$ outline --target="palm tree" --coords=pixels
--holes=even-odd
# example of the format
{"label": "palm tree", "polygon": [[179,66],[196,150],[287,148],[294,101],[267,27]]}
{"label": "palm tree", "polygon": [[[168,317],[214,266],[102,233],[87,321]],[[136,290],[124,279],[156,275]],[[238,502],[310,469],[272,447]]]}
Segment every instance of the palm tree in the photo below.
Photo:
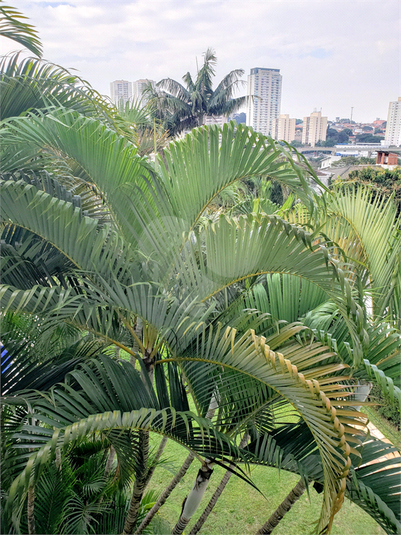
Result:
{"label": "palm tree", "polygon": [[[257,213],[241,217],[224,215],[215,221],[198,225],[209,204],[228,185],[257,176],[272,178],[292,188],[308,207],[315,208],[303,171],[278,144],[242,126],[200,128],[182,141],[171,144],[154,165],[109,124],[92,115],[86,117],[74,109],[36,110],[2,123],[4,166],[2,189],[3,284],[1,291],[4,313],[10,310],[40,318],[42,348],[49,348],[61,329],[75,329],[93,337],[96,341],[125,350],[140,370],[102,355],[72,371],[65,382],[43,395],[15,390],[5,400],[19,418],[10,420],[9,445],[17,457],[11,462],[12,479],[8,500],[18,521],[27,492],[35,488],[48,463],[91,434],[116,450],[119,464],[132,457],[135,474],[134,490],[123,530],[133,531],[148,479],[148,434],[150,430],[182,443],[205,465],[212,460],[228,465],[232,459],[272,465],[294,445],[287,466],[311,480],[315,478],[324,485],[325,495],[319,528],[328,530],[351,480],[351,455],[360,453],[348,443],[359,439],[357,426],[366,422],[361,412],[342,411],[352,391],[347,370],[363,357],[363,311],[352,295],[352,280],[345,277],[340,264],[326,249],[331,244],[278,217]],[[302,283],[298,308],[308,299],[311,309],[331,299],[354,350],[350,363],[339,361],[335,349],[303,325],[290,325],[279,331],[260,306],[245,306],[245,295],[257,296],[260,283],[273,275]],[[294,405],[300,420],[296,427],[279,417],[287,404]],[[246,448],[236,447],[236,440],[250,427],[252,440]],[[197,414],[189,413],[185,387],[190,391]],[[219,407],[211,421],[206,417],[213,402]],[[287,440],[292,431],[301,441]],[[280,453],[272,455],[272,439]],[[287,319],[280,312],[275,320]],[[314,472],[320,458],[320,473]]]}
{"label": "palm tree", "polygon": [[[54,177],[52,193],[43,193],[42,181],[20,181],[20,175],[9,175],[3,184],[4,234],[11,241],[4,260],[7,267],[3,290],[4,308],[40,313],[48,334],[63,321],[123,348],[158,377],[160,366],[156,362],[176,363],[190,386],[200,415],[204,417],[214,392],[219,392],[221,408],[219,428],[236,435],[239,415],[255,410],[243,396],[235,396],[235,392],[254,390],[263,408],[269,388],[277,389],[297,406],[303,418],[309,419],[305,412],[310,397],[316,413],[315,394],[299,373],[310,365],[305,356],[292,368],[289,360],[282,361],[284,368],[274,369],[275,355],[252,331],[223,329],[216,324],[225,290],[230,288],[233,296],[240,281],[283,268],[319,286],[322,292],[337,302],[352,332],[353,324],[347,317],[341,288],[332,282],[334,271],[326,268],[327,254],[319,244],[312,245],[307,234],[285,224],[279,219],[261,215],[257,220],[252,216],[240,219],[221,218],[217,223],[197,229],[196,223],[208,203],[226,185],[247,176],[268,174],[296,188],[301,196],[308,198],[290,164],[282,159],[282,151],[270,140],[258,137],[247,128],[201,129],[185,142],[172,145],[158,165],[159,175],[155,174],[149,162],[138,157],[135,150],[116,134],[91,118],[84,118],[72,110],[38,116],[34,114],[8,122],[4,129],[7,135],[6,153],[17,154],[15,147],[24,139],[25,151],[17,163],[24,166],[26,174],[46,147],[46,162],[50,169],[55,158],[58,167],[62,155],[65,169],[92,187],[106,203],[110,223],[104,223],[95,211],[87,217],[70,203],[61,200]],[[331,411],[327,396],[323,392],[332,385],[326,382],[320,389],[321,421],[313,432],[317,444],[325,451],[327,504],[338,495],[338,470],[331,444],[338,432],[335,426],[330,431]],[[43,261],[43,247],[62,253],[52,270]],[[97,430],[104,432],[119,424],[105,416]],[[30,281],[16,277],[24,265],[30,266]],[[323,439],[321,425],[327,418],[330,440]],[[141,428],[140,420],[128,418],[126,426]],[[48,418],[41,404],[34,418]],[[138,206],[130,200],[130,195],[140,195],[143,200]],[[321,523],[327,524],[330,511],[326,504]],[[142,323],[142,335],[137,335],[133,325]],[[88,423],[82,426],[83,434],[93,422],[87,412]],[[26,244],[23,249],[17,247],[16,236]],[[63,424],[64,436],[72,436],[66,431],[71,422]],[[50,443],[58,444],[59,430]],[[198,367],[198,359],[211,365]],[[26,480],[27,471],[15,486]],[[153,410],[148,401],[143,408]],[[49,451],[46,438],[43,451]],[[223,381],[221,368],[227,369]],[[311,375],[318,381],[319,371]]]}
{"label": "palm tree", "polygon": [[154,89],[150,85],[147,91],[149,99],[148,106],[155,117],[163,122],[165,128],[169,130],[171,136],[200,125],[204,124],[204,117],[210,115],[218,116],[222,115],[227,116],[241,108],[245,102],[246,97],[233,98],[236,92],[244,83],[240,79],[245,72],[241,69],[236,69],[227,74],[214,90],[213,87],[213,78],[215,74],[214,67],[218,61],[213,49],[208,48],[204,55],[204,62],[194,81],[189,71],[183,77],[185,86],[176,81],[169,78],[161,80]]}

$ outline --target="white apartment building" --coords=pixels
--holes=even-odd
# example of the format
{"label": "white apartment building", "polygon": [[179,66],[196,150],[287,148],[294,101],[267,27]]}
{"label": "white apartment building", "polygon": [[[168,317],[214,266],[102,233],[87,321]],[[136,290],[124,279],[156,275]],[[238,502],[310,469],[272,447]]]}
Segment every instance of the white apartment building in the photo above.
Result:
{"label": "white apartment building", "polygon": [[295,138],[296,118],[290,118],[288,114],[281,114],[278,118],[274,119],[272,123],[272,137],[277,140],[282,140],[291,143]]}
{"label": "white apartment building", "polygon": [[398,101],[390,102],[389,105],[385,138],[386,143],[390,146],[390,145],[397,146],[397,147],[401,146],[401,97],[398,97]]}
{"label": "white apartment building", "polygon": [[256,131],[266,135],[272,135],[272,124],[274,119],[278,118],[280,113],[282,82],[282,77],[279,69],[253,68],[248,76],[247,91],[247,101],[246,124],[252,127]]}
{"label": "white apartment building", "polygon": [[[144,79],[140,79],[135,81],[132,84],[132,93],[133,99],[134,101],[138,101],[142,100],[144,90],[146,89],[149,84],[150,83],[154,88],[155,82],[154,80]],[[144,100],[142,103],[145,104]]]}
{"label": "white apartment building", "polygon": [[126,102],[132,99],[132,83],[125,80],[117,80],[110,83],[111,98],[112,102],[117,106],[121,105],[121,104],[125,105]]}
{"label": "white apartment building", "polygon": [[302,140],[302,144],[307,144],[313,146],[319,141],[325,141],[327,133],[327,117],[322,117],[320,111],[315,111],[308,117],[304,117],[303,123]]}
{"label": "white apartment building", "polygon": [[228,122],[228,118],[227,116],[219,115],[220,116],[214,115],[205,115],[203,118],[203,124],[208,125],[217,125],[221,127],[223,127],[224,124]]}

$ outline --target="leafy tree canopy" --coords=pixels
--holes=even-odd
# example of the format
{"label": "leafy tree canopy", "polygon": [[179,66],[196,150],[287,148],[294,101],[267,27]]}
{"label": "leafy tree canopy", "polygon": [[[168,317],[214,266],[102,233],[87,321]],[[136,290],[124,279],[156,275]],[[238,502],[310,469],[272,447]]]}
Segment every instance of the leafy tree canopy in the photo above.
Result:
{"label": "leafy tree canopy", "polygon": [[356,136],[356,142],[367,143],[380,143],[380,141],[384,139],[384,137],[371,134],[372,133],[365,133]]}
{"label": "leafy tree canopy", "polygon": [[373,167],[367,167],[351,171],[351,172],[346,179],[342,179],[335,182],[338,186],[353,184],[360,186],[362,185],[370,187],[373,191],[373,197],[379,196],[384,198],[388,198],[393,195],[397,205],[397,212],[401,214],[401,167],[398,167],[393,170]]}
{"label": "leafy tree canopy", "polygon": [[[324,146],[333,146],[338,143],[348,143],[349,139],[349,134],[344,130],[338,132],[338,131],[332,128],[328,127],[327,132],[326,141],[321,144]],[[351,133],[353,132],[348,129],[346,130],[350,131]]]}

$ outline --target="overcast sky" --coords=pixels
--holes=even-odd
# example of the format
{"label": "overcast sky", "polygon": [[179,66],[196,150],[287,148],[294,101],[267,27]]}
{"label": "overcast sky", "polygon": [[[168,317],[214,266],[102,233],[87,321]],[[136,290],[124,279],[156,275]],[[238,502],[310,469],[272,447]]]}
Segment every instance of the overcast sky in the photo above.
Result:
{"label": "overcast sky", "polygon": [[[46,59],[67,68],[74,68],[102,94],[110,94],[110,82],[116,79],[135,80],[141,78],[160,79],[170,77],[179,80],[188,71],[196,75],[196,57],[200,66],[203,52],[209,47],[215,48],[218,60],[216,82],[233,69],[242,68],[245,72],[244,81],[252,67],[278,68],[283,76],[281,113],[289,113],[291,117],[302,118],[317,109],[330,118],[350,116],[352,106],[354,120],[369,122],[378,118],[387,119],[388,103],[401,96],[400,63],[401,35],[400,20],[401,0],[277,0],[243,1],[223,0],[162,0],[72,0],[59,2],[43,0],[7,0],[5,4],[15,6],[26,15],[39,31]],[[17,48],[15,43],[1,38],[0,45],[3,53]]]}

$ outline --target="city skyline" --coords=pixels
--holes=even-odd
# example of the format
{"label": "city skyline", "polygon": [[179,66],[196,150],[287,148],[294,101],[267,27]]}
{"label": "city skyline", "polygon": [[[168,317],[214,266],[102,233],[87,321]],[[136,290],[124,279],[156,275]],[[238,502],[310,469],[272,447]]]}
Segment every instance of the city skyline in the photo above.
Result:
{"label": "city skyline", "polygon": [[[396,101],[400,93],[399,70],[399,1],[383,0],[379,5],[372,0],[336,1],[273,0],[269,2],[203,1],[180,2],[169,0],[163,2],[116,0],[112,2],[89,0],[72,0],[61,2],[42,0],[12,0],[11,4],[23,13],[38,30],[44,46],[44,58],[67,68],[72,68],[102,94],[110,95],[109,85],[112,80],[124,79],[131,81],[142,78],[159,80],[168,76],[178,81],[187,72],[196,73],[196,65],[202,65],[202,53],[209,47],[214,47],[217,57],[216,82],[233,69],[244,68],[244,89],[241,94],[246,94],[246,77],[254,67],[279,69],[283,77],[281,111],[297,118],[302,118],[317,109],[332,120],[336,117],[350,117],[352,107],[355,122],[372,122],[378,117],[386,120],[389,101]],[[2,39],[0,43],[3,54],[16,49],[16,43]]]}

